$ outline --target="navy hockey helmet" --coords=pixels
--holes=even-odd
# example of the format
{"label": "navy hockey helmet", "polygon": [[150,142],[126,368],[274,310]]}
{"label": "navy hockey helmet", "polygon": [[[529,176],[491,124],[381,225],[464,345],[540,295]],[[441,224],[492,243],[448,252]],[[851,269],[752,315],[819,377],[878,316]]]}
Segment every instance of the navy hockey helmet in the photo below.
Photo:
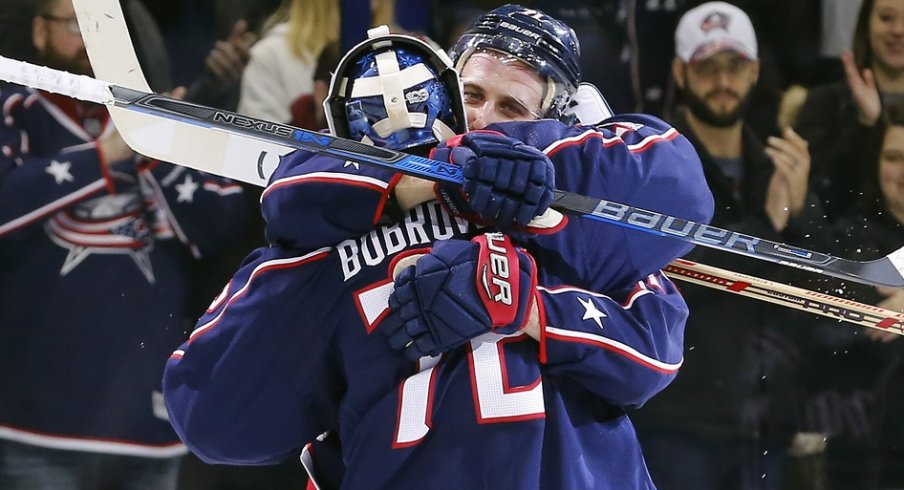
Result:
{"label": "navy hockey helmet", "polygon": [[403,150],[424,145],[434,145],[466,130],[466,119],[463,107],[461,83],[449,57],[441,50],[435,49],[423,40],[407,35],[391,34],[385,25],[368,31],[369,39],[352,48],[340,62],[331,80],[329,94],[323,105],[331,132],[335,135],[397,150]]}
{"label": "navy hockey helmet", "polygon": [[469,57],[477,50],[490,50],[513,56],[533,67],[549,84],[541,107],[544,117],[560,118],[581,81],[580,46],[576,34],[567,24],[548,15],[539,10],[527,8],[519,5],[508,4],[493,10],[477,19],[463,34],[449,52],[460,72]]}

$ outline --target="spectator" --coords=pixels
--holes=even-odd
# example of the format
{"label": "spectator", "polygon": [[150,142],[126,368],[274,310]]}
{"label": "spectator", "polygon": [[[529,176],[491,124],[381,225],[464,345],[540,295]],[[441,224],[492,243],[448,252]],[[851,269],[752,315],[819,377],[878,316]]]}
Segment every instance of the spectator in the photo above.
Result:
{"label": "spectator", "polygon": [[244,19],[239,19],[234,24],[231,31],[225,40],[217,40],[205,60],[205,69],[202,76],[189,87],[185,98],[190,101],[231,111],[236,111],[238,104],[242,77],[250,59],[250,48],[257,38],[254,32],[250,30],[248,22]]}
{"label": "spectator", "polygon": [[323,48],[339,39],[339,9],[337,0],[293,0],[284,4],[270,17],[262,38],[251,50],[251,58],[242,78],[242,87],[238,107],[240,113],[276,122],[286,123],[292,120],[290,108],[298,98],[312,94],[315,63]]}
{"label": "spectator", "polygon": [[[832,490],[901,488],[904,483],[904,473],[900,468],[904,427],[900,420],[903,398],[899,388],[903,374],[904,350],[899,336],[874,330],[841,329],[834,323],[819,322],[819,344],[812,347],[811,359],[821,368],[813,371],[807,384],[811,392],[806,407],[806,427],[809,431],[822,433],[827,440],[825,455],[825,479]],[[904,106],[896,102],[885,106],[887,125],[875,128],[880,146],[860,160],[866,176],[863,191],[850,210],[835,223],[832,236],[823,239],[824,249],[843,257],[863,261],[879,259],[899,248],[904,240]],[[843,290],[845,297],[899,311],[904,311],[904,289],[876,288],[833,279],[823,287],[834,291]]]}
{"label": "spectator", "polygon": [[814,165],[812,176],[815,190],[823,200],[830,220],[834,220],[846,212],[855,201],[867,174],[867,168],[857,164],[864,153],[880,146],[877,136],[882,133],[870,129],[881,123],[882,108],[888,103],[904,99],[904,52],[897,48],[904,40],[904,0],[864,0],[855,29],[853,55],[846,51],[842,56],[846,81],[812,88],[794,126],[810,144]]}
{"label": "spectator", "polygon": [[[291,124],[303,128],[319,130],[327,127],[327,122],[324,114],[323,103],[327,96],[332,72],[340,61],[340,42],[333,42],[323,48],[317,60],[313,76],[313,87],[311,95],[304,95],[295,100],[290,107],[292,117]],[[371,0],[372,25],[376,26],[387,25],[392,32],[401,33],[405,32],[394,23],[394,12],[395,0]]]}
{"label": "spectator", "polygon": [[[138,161],[110,123],[105,107],[15,86],[2,92],[4,119],[0,131],[0,287],[5,293],[0,303],[0,389],[6,394],[0,402],[0,488],[174,489],[180,456],[186,452],[168,423],[159,386],[166,351],[183,337],[196,312],[188,310],[196,257],[214,253],[235,238],[243,220],[241,188],[229,182],[165,163]],[[92,73],[70,1],[42,0],[35,3],[32,38],[40,64],[81,74]]]}
{"label": "spectator", "polygon": [[[681,288],[691,311],[686,333],[684,366],[674,383],[633,415],[654,482],[662,489],[778,489],[781,482],[785,451],[796,429],[798,352],[787,331],[788,311],[762,302],[729,296],[700,286],[687,285]],[[675,32],[676,56],[672,65],[673,75],[686,106],[673,123],[691,142],[701,157],[705,175],[716,204],[713,225],[772,240],[795,242],[802,223],[819,217],[818,208],[806,186],[810,160],[806,142],[789,129],[763,144],[745,122],[746,105],[759,73],[757,42],[753,26],[745,12],[724,2],[708,2],[684,13]],[[735,270],[744,266],[735,256],[697,247],[689,259]],[[762,273],[763,264],[755,264],[758,275]]]}

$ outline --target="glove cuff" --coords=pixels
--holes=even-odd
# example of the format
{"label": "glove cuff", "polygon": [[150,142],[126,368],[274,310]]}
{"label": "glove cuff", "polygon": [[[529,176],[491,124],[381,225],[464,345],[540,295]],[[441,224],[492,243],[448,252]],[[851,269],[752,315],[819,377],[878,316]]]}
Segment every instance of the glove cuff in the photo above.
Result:
{"label": "glove cuff", "polygon": [[520,284],[520,259],[518,253],[507,236],[497,232],[484,234],[471,239],[479,245],[476,272],[476,287],[478,295],[490,317],[490,324],[494,327],[507,326],[515,322],[518,316],[519,305],[523,310],[525,305],[520,305],[521,287],[531,287],[530,284]]}

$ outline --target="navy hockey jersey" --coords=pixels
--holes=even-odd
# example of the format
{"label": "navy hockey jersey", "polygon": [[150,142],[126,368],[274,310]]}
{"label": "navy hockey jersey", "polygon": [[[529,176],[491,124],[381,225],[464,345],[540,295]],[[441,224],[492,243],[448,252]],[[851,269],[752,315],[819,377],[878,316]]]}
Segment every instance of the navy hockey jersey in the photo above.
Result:
{"label": "navy hockey jersey", "polygon": [[173,345],[183,341],[198,315],[188,316],[190,269],[197,255],[214,251],[241,230],[243,207],[239,185],[161,162],[139,167],[126,161],[107,168],[95,139],[112,130],[104,106],[83,104],[60,96],[5,86],[0,97],[4,118],[0,128],[0,345],[0,438],[44,447],[154,457],[169,457],[187,452],[167,422],[159,380]]}
{"label": "navy hockey jersey", "polygon": [[[391,173],[297,153],[283,161],[261,200],[271,247],[259,249],[249,257],[167,365],[163,386],[173,425],[191,450],[210,463],[263,464],[282,460],[325,431],[336,431],[341,438],[345,473],[341,488],[497,488],[602,489],[652,488],[634,432],[622,407],[640,405],[668,384],[681,364],[685,304],[672,283],[657,270],[690,247],[681,242],[641,236],[607,224],[574,219],[558,235],[519,238],[538,259],[545,329],[541,343],[521,334],[506,336],[488,333],[445,355],[410,363],[391,349],[378,331],[392,286],[387,266],[398,253],[449,238],[468,238],[473,232],[465,222],[448,216],[435,200],[412,209],[399,222],[375,226],[397,177]],[[693,150],[679,135],[658,120],[638,116],[606,128],[568,128],[552,121],[500,125],[497,129],[546,150],[557,167],[557,187],[665,211],[698,221],[708,221],[713,205]]]}

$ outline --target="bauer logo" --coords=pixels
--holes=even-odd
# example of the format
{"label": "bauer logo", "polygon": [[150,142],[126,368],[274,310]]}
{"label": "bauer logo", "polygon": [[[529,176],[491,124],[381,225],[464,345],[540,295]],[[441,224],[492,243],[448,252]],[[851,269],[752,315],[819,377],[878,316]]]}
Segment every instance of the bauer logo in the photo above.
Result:
{"label": "bauer logo", "polygon": [[503,28],[510,30],[539,41],[540,39],[540,35],[527,29],[517,26],[508,22],[502,21],[499,25]]}
{"label": "bauer logo", "polygon": [[740,250],[750,255],[757,255],[758,238],[714,227],[704,224],[687,221],[655,212],[632,207],[622,204],[601,200],[590,215],[600,217],[635,228],[654,230],[664,235],[671,235],[681,237],[692,237],[695,242],[714,246]]}
{"label": "bauer logo", "polygon": [[477,279],[479,294],[490,319],[491,325],[495,327],[508,325],[515,321],[518,311],[516,302],[519,292],[519,259],[517,253],[506,236],[497,232],[477,236],[472,240],[479,245],[477,260],[478,275]]}
{"label": "bauer logo", "polygon": [[495,302],[507,305],[512,305],[512,289],[510,263],[507,256],[505,245],[505,237],[500,233],[485,233],[488,252],[487,263],[482,264],[481,281],[485,294]]}

